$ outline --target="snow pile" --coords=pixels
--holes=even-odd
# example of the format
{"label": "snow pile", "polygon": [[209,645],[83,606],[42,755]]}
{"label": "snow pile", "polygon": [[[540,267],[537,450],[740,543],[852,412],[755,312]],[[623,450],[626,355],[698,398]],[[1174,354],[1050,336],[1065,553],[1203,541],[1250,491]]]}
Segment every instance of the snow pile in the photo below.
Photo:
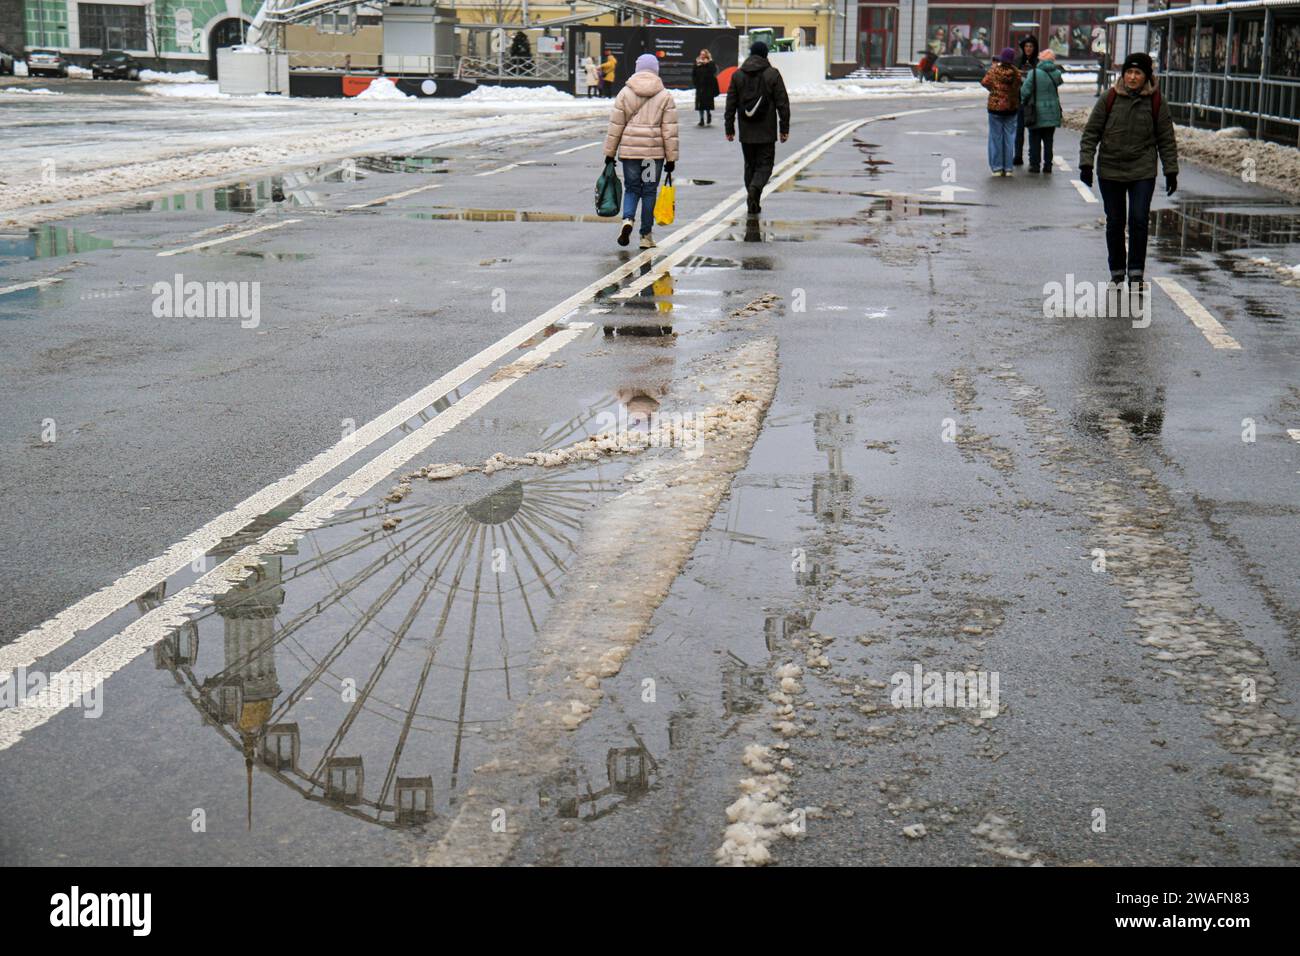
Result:
{"label": "snow pile", "polygon": [[140,78],[144,82],[167,83],[208,83],[208,77],[195,71],[176,72],[158,71],[146,69],[141,71]]}
{"label": "snow pile", "polygon": [[30,75],[28,71],[27,65],[25,60],[20,60],[16,59],[14,62],[14,71],[13,75],[16,77],[26,77]]}
{"label": "snow pile", "polygon": [[67,74],[69,78],[93,78],[93,71],[87,68],[74,65],[67,66]]}
{"label": "snow pile", "polygon": [[32,89],[26,88],[11,87],[0,89],[0,93],[11,94],[40,95],[62,95],[62,93],[44,88],[36,88]]}
{"label": "snow pile", "polygon": [[221,94],[218,82],[194,82],[150,84],[144,90],[151,95],[169,97],[210,99],[227,98],[228,94]]}
{"label": "snow pile", "polygon": [[385,101],[405,101],[413,98],[402,92],[391,79],[379,75],[371,81],[367,88],[357,95],[354,99],[366,101],[380,100]]}
{"label": "snow pile", "polygon": [[1292,286],[1300,286],[1300,264],[1288,266],[1282,263],[1276,262],[1267,256],[1260,256],[1251,258],[1252,263],[1268,268],[1275,272],[1281,280],[1283,285]]}
{"label": "snow pile", "polygon": [[577,98],[572,95],[561,91],[552,86],[536,87],[480,85],[460,99],[467,102],[542,102],[571,103]]}

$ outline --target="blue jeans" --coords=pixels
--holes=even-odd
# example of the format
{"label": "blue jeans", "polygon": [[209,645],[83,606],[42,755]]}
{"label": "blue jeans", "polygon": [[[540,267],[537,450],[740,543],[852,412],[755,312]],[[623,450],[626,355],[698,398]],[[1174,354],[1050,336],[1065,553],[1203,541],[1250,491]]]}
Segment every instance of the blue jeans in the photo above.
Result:
{"label": "blue jeans", "polygon": [[623,219],[634,219],[639,199],[641,206],[641,224],[640,233],[643,237],[651,233],[654,223],[653,211],[664,160],[623,159],[624,189]]}
{"label": "blue jeans", "polygon": [[1017,119],[1017,115],[1001,115],[989,112],[988,157],[990,167],[993,172],[1010,171],[1013,164],[1014,141]]}
{"label": "blue jeans", "polygon": [[[1144,272],[1149,226],[1149,214],[1156,182],[1154,178],[1132,181],[1113,180],[1097,177],[1106,215],[1106,233],[1109,267],[1112,275],[1124,273],[1141,276]],[[1127,224],[1128,234],[1127,262],[1125,244],[1125,228]]]}

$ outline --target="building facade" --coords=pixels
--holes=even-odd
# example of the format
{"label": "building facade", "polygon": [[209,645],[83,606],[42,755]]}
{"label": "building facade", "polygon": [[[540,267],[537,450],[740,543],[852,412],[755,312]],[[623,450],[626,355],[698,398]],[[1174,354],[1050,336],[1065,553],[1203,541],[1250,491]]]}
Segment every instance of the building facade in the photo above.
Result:
{"label": "building facade", "polygon": [[24,44],[27,49],[55,49],[65,54],[72,62],[83,66],[106,49],[125,50],[153,68],[172,71],[191,70],[214,73],[215,49],[240,42],[260,4],[254,0],[117,0],[89,3],[72,0],[24,0]]}
{"label": "building facade", "polygon": [[1044,48],[1051,48],[1061,60],[1095,63],[1106,47],[1106,18],[1116,13],[1120,0],[1107,3],[1053,3],[1030,0],[1011,0],[990,4],[926,0],[834,0],[830,58],[833,73],[842,73],[851,68],[883,69],[891,66],[915,64],[926,50],[941,55],[970,55],[989,59],[1006,46],[1014,47],[1025,34],[1035,34]]}

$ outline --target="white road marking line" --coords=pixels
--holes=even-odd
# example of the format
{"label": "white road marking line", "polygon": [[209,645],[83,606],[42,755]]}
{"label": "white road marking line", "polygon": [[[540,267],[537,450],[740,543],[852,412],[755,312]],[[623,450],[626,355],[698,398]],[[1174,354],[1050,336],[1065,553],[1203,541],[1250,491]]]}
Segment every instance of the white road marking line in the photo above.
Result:
{"label": "white road marking line", "polygon": [[261,233],[281,228],[302,221],[297,219],[289,219],[269,224],[253,229],[171,250],[159,252],[156,256],[167,257],[194,251],[252,236]]}
{"label": "white road marking line", "polygon": [[557,151],[554,155],[565,155],[594,146],[598,146],[602,144],[604,140],[598,140]]}
{"label": "white road marking line", "polygon": [[1056,155],[1054,158],[1054,165],[1062,171],[1071,171],[1071,168],[1066,160],[1061,155]]}
{"label": "white road marking line", "polygon": [[1180,284],[1174,278],[1158,277],[1153,280],[1178,306],[1216,349],[1240,350],[1241,346],[1207,310]]}
{"label": "white road marking line", "polygon": [[[204,554],[255,519],[304,489],[436,401],[450,393],[550,325],[562,320],[604,289],[626,278],[651,261],[656,250],[645,250],[484,349],[283,478],[271,484],[169,547],[163,554],[135,568],[107,586],[81,600],[7,645],[0,645],[0,682],[16,668],[30,665],[68,642],[79,632],[92,627],[158,583],[190,564],[195,554]],[[717,217],[744,192],[739,190],[660,242],[660,251],[675,245]]]}
{"label": "white road marking line", "polygon": [[1086,202],[1096,204],[1098,200],[1089,187],[1087,187],[1080,179],[1071,179],[1072,184]]}
{"label": "white road marking line", "polygon": [[1300,429],[1287,429],[1288,435],[1294,440],[1300,444]]}
{"label": "white road marking line", "polygon": [[365,202],[348,205],[345,209],[359,209],[371,207],[440,187],[442,183],[433,183],[402,191]]}
{"label": "white road marking line", "polygon": [[574,328],[559,331],[470,392],[465,397],[349,475],[288,519],[99,645],[62,670],[50,675],[45,690],[24,700],[23,706],[0,710],[0,752],[16,744],[22,736],[78,702],[80,696],[97,687],[187,620],[191,613],[208,605],[255,570],[262,556],[282,551],[308,532],[319,527],[475,413],[556,352],[580,336],[584,329]]}
{"label": "white road marking line", "polygon": [[494,169],[474,174],[477,177],[482,177],[494,175],[523,166],[535,164],[536,160],[525,160],[517,162],[511,163]]}
{"label": "white road marking line", "polygon": [[4,287],[0,287],[0,295],[3,295],[34,288],[41,289],[63,281],[60,277],[47,277],[39,279],[20,283]]}

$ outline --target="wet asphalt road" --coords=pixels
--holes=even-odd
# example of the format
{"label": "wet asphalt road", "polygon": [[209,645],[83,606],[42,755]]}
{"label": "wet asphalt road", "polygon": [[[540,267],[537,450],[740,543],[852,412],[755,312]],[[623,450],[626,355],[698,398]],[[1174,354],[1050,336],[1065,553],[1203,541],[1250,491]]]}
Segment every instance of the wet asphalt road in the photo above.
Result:
{"label": "wet asphalt road", "polygon": [[[598,324],[417,461],[470,461],[567,444],[634,397],[685,394],[703,364],[754,330],[717,318],[767,292],[781,297],[770,323],[781,347],[778,395],[748,465],[596,716],[563,743],[577,770],[543,802],[569,808],[522,834],[515,862],[709,863],[722,838],[746,743],[772,743],[772,664],[826,657],[803,676],[789,748],[792,804],[811,810],[806,837],[772,847],[785,863],[1289,863],[1296,856],[1296,483],[1300,460],[1295,293],[1246,254],[1297,262],[1295,211],[1253,187],[1189,168],[1174,200],[1157,199],[1149,273],[1179,281],[1241,346],[1217,350],[1162,290],[1153,290],[1150,329],[1111,319],[1043,318],[1045,283],[1106,276],[1099,206],[1083,202],[1068,173],[990,180],[984,162],[983,111],[949,106],[859,128],[767,201],[757,229],[731,225],[632,306],[576,316]],[[562,220],[587,211],[597,152],[598,123],[536,149],[527,143],[426,149],[424,160],[361,160],[357,178],[330,166],[0,237],[0,286],[55,275],[57,285],[0,296],[5,392],[0,488],[21,505],[1,515],[3,637],[10,640],[156,554],[509,331],[626,260],[606,223]],[[0,755],[0,858],[8,862],[406,862],[435,837],[526,686],[531,633],[562,582],[585,513],[618,488],[619,465],[416,487],[400,537],[378,533],[378,493],[274,562],[253,609],[219,606],[109,679],[99,720],[67,710]],[[277,727],[296,725],[304,773],[331,756],[363,756],[368,795],[431,775],[433,821],[415,830],[393,826],[395,814],[324,801],[287,767],[255,770],[252,830],[238,726],[202,709],[233,661],[245,703],[270,700]],[[959,708],[892,709],[888,682],[918,662],[927,670],[997,671],[1003,712],[991,721]],[[152,286],[179,273],[186,279],[260,282],[260,322],[154,316]],[[728,195],[739,163],[716,129],[683,128],[679,223]],[[797,107],[792,149],[847,119],[933,104],[890,101]],[[41,663],[61,667],[163,598],[152,593]],[[677,338],[602,337],[599,325],[645,315],[672,323]],[[273,659],[239,660],[240,642],[268,620],[287,632]],[[343,680],[365,678],[396,647],[357,720],[338,699]],[[488,588],[472,576],[502,548],[522,571],[513,586]],[[447,568],[427,596],[417,587],[380,601],[405,566]],[[276,229],[197,252],[157,256],[203,239],[273,224]],[[956,160],[956,202],[938,200],[944,159]],[[1195,622],[1196,647],[1163,644],[1178,623]],[[1257,708],[1236,708],[1242,678],[1260,688]],[[434,188],[366,209],[345,207],[428,185]],[[1061,131],[1057,149],[1073,169],[1078,136]],[[324,677],[291,703],[293,688],[324,661]],[[392,756],[413,694],[419,715]]]}

